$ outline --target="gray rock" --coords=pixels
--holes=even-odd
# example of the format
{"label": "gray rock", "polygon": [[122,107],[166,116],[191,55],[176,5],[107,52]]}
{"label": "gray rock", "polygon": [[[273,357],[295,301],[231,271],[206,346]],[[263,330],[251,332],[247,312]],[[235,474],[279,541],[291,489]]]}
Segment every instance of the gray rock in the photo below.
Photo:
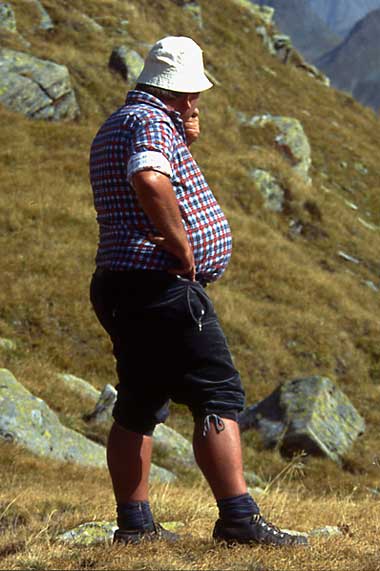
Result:
{"label": "gray rock", "polygon": [[249,11],[255,18],[260,20],[267,25],[271,25],[273,21],[274,9],[271,7],[263,5],[263,6],[259,5],[248,0],[233,0],[236,5]]}
{"label": "gray rock", "polygon": [[0,338],[0,349],[1,349],[5,351],[15,351],[17,348],[17,346],[15,342],[10,339],[6,338]]}
{"label": "gray rock", "polygon": [[343,259],[352,263],[356,264],[360,264],[360,260],[340,250],[339,252],[338,250],[338,256]]}
{"label": "gray rock", "polygon": [[192,468],[196,466],[191,443],[180,434],[171,428],[163,424],[158,424],[153,435],[155,449],[160,452],[163,457],[167,457],[170,462],[170,465],[181,465],[187,468]]}
{"label": "gray rock", "polygon": [[284,198],[284,191],[273,176],[266,171],[259,169],[252,169],[249,174],[255,184],[255,186],[264,198],[264,207],[275,212],[280,212],[283,210]]}
{"label": "gray rock", "polygon": [[261,25],[256,27],[256,32],[257,34],[261,39],[264,46],[269,52],[271,55],[275,55],[276,51],[274,43],[271,36],[268,32],[267,28],[263,25]]}
{"label": "gray rock", "polygon": [[16,19],[15,14],[11,5],[7,2],[0,2],[0,29],[5,29],[11,32],[16,32],[17,28],[16,23]]}
{"label": "gray rock", "polygon": [[[165,459],[167,459],[169,465],[180,465],[186,468],[191,468],[195,466],[195,462],[191,443],[180,434],[171,428],[163,424],[157,424],[153,435],[155,452],[159,454],[161,462],[165,464]],[[112,419],[112,410],[116,400],[117,392],[112,385],[107,384],[104,388],[95,407],[94,411],[84,418],[88,421],[96,424],[107,423]]]}
{"label": "gray rock", "polygon": [[366,175],[368,174],[368,168],[360,162],[355,162],[354,165],[355,170],[361,174]]}
{"label": "gray rock", "polygon": [[102,467],[106,465],[104,448],[72,430],[63,426],[56,415],[43,400],[34,396],[6,369],[0,369],[0,436],[4,439],[17,442],[39,456],[47,456],[58,460],[71,461],[84,465]]}
{"label": "gray rock", "polygon": [[299,120],[294,118],[288,117],[274,116],[267,114],[266,115],[256,116],[250,119],[245,119],[245,124],[257,128],[262,128],[268,125],[274,126],[277,132],[274,141],[277,147],[290,163],[292,167],[304,180],[308,184],[312,183],[309,174],[309,170],[311,163],[311,148],[307,137]]}
{"label": "gray rock", "polygon": [[329,525],[311,530],[308,534],[309,537],[330,537],[339,535],[343,535],[343,531],[337,526],[330,526]]}
{"label": "gray rock", "polygon": [[73,11],[78,14],[80,17],[85,27],[94,32],[104,32],[104,29],[102,25],[101,25],[95,20],[86,14],[77,10]]}
{"label": "gray rock", "polygon": [[35,5],[39,14],[40,18],[39,28],[46,31],[49,31],[54,29],[54,24],[49,14],[43,5],[40,0],[32,0]]}
{"label": "gray rock", "polygon": [[124,45],[113,48],[109,61],[109,67],[120,74],[122,78],[130,83],[135,83],[143,68],[144,64],[143,58],[135,51]]}
{"label": "gray rock", "polygon": [[87,522],[80,525],[59,535],[57,539],[60,543],[83,546],[95,545],[110,542],[112,541],[114,532],[118,529],[116,521],[112,522],[104,521],[95,521],[93,522]]}
{"label": "gray rock", "polygon": [[258,429],[262,437],[264,445],[268,447],[278,446],[282,452],[288,455],[302,450],[310,454],[324,455],[339,464],[343,456],[350,448],[357,437],[365,431],[365,422],[344,393],[326,377],[315,376],[287,381],[279,387],[265,399],[247,409],[240,415],[239,422],[242,431],[252,428]]}
{"label": "gray rock", "polygon": [[98,400],[101,393],[92,385],[88,382],[74,375],[65,373],[60,373],[56,376],[61,382],[62,380],[69,390],[74,392],[81,396],[92,399],[95,403]]}
{"label": "gray rock", "polygon": [[[102,468],[106,466],[105,448],[74,431],[63,426],[56,415],[43,400],[34,396],[6,369],[0,369],[0,438],[12,442],[18,443],[37,455],[64,461],[71,461],[82,465]],[[177,477],[168,470],[152,465],[151,480],[166,483],[172,482]]]}
{"label": "gray rock", "polygon": [[378,286],[371,280],[364,280],[363,283],[373,291],[377,293],[378,292],[380,291]]}
{"label": "gray rock", "polygon": [[203,28],[202,12],[201,7],[196,0],[191,0],[186,2],[185,2],[183,7],[185,12],[187,12],[193,19],[200,30]]}
{"label": "gray rock", "polygon": [[110,384],[106,384],[101,393],[98,390],[98,399],[94,411],[86,416],[85,419],[89,422],[96,424],[100,424],[105,423],[111,421],[112,417],[112,413],[113,407],[116,401],[117,396],[117,392],[115,388]]}
{"label": "gray rock", "polygon": [[[72,545],[83,546],[97,545],[107,543],[112,541],[114,532],[117,528],[117,524],[116,521],[109,522],[107,521],[97,521],[84,523],[72,529],[61,534],[57,538],[60,543]],[[177,531],[184,526],[183,522],[174,522],[163,522],[162,524],[165,529],[176,532]]]}
{"label": "gray rock", "polygon": [[0,52],[0,103],[12,110],[36,119],[67,120],[77,117],[79,113],[79,108],[72,88],[68,71],[66,67],[49,61],[36,58],[26,53],[3,48]]}

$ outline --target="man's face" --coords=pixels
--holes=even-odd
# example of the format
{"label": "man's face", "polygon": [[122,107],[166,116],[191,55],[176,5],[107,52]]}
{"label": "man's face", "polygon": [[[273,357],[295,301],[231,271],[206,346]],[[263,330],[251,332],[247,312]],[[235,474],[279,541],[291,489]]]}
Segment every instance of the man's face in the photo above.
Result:
{"label": "man's face", "polygon": [[197,93],[193,94],[188,94],[184,100],[183,110],[180,110],[181,116],[183,120],[184,121],[188,120],[193,114],[195,110],[198,106],[200,98],[200,93]]}

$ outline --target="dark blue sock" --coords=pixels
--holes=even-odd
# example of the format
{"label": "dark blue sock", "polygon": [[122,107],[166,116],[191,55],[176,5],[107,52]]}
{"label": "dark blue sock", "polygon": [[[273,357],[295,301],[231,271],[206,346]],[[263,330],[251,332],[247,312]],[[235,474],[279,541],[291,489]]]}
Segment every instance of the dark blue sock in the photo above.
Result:
{"label": "dark blue sock", "polygon": [[150,506],[148,501],[132,501],[117,505],[117,524],[120,529],[132,529],[151,530],[153,527],[153,517],[151,511]]}
{"label": "dark blue sock", "polygon": [[251,515],[260,513],[259,507],[250,495],[247,493],[240,495],[222,499],[217,501],[217,503],[219,510],[219,517],[223,520],[233,520],[251,516]]}

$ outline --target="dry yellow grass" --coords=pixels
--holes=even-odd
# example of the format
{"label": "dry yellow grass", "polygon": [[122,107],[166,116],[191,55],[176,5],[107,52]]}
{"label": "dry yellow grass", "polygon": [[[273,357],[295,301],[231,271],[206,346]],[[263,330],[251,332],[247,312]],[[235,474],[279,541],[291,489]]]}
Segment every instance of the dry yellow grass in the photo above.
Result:
{"label": "dry yellow grass", "polygon": [[[88,302],[88,285],[93,268],[97,232],[88,177],[88,151],[91,140],[103,119],[123,102],[127,85],[107,68],[110,50],[124,41],[118,31],[121,20],[129,19],[127,43],[146,54],[146,45],[167,34],[189,34],[204,47],[206,64],[222,85],[201,96],[202,137],[193,150],[230,221],[234,237],[234,256],[223,280],[210,288],[247,390],[248,403],[265,396],[282,380],[300,375],[327,374],[340,385],[367,421],[367,430],[344,461],[344,469],[320,459],[304,459],[302,471],[286,471],[262,502],[265,512],[277,523],[307,529],[326,524],[348,524],[352,534],[329,540],[314,540],[311,550],[282,553],[260,549],[225,550],[212,546],[209,537],[216,510],[203,484],[183,479],[183,486],[153,490],[158,517],[185,521],[194,537],[169,550],[154,546],[125,551],[118,548],[67,549],[53,542],[56,533],[87,520],[113,517],[113,502],[107,474],[41,461],[9,445],[0,445],[1,504],[0,567],[6,569],[264,569],[280,571],[380,569],[378,549],[379,517],[378,497],[367,490],[378,487],[380,469],[378,461],[380,410],[380,342],[379,295],[366,284],[369,280],[380,288],[379,235],[380,214],[378,152],[380,137],[378,117],[346,95],[325,87],[302,71],[270,56],[261,44],[251,17],[228,0],[202,1],[204,27],[202,31],[172,0],[43,1],[57,25],[51,34],[33,29],[38,19],[27,0],[13,0],[20,33],[30,41],[32,54],[68,65],[83,114],[76,122],[60,124],[35,122],[0,108],[0,246],[2,262],[0,297],[0,336],[13,338],[18,344],[16,352],[0,352],[0,365],[9,368],[20,381],[57,411],[64,423],[104,442],[106,433],[92,434],[81,418],[88,404],[81,402],[56,382],[56,373],[66,371],[83,377],[99,388],[116,380],[109,342],[94,318]],[[293,175],[286,161],[274,149],[270,132],[238,127],[236,110],[250,115],[268,113],[299,118],[312,144],[312,185],[307,187]],[[266,211],[246,172],[250,166],[272,170],[290,192],[285,214]],[[256,434],[243,435],[245,464],[272,482],[288,465],[277,453],[264,450]],[[174,405],[169,423],[188,437],[193,429],[189,413]],[[84,27],[76,10],[84,11],[106,27],[102,36]],[[24,50],[17,38],[2,31],[0,44]],[[290,234],[290,221],[301,221],[307,231],[298,237]],[[354,265],[337,256],[340,249],[362,261]],[[359,173],[356,162],[365,165],[368,174]]]}
{"label": "dry yellow grass", "polygon": [[[215,545],[210,536],[218,512],[204,483],[188,486],[153,486],[151,497],[156,516],[162,521],[176,521],[185,524],[180,542],[175,545],[156,544],[128,547],[105,545],[86,547],[61,545],[58,540],[59,533],[87,521],[114,520],[113,501],[106,471],[90,470],[37,459],[16,448],[2,475],[3,484],[0,496],[0,568],[33,570],[58,569],[87,569],[216,570],[245,570],[298,571],[303,568],[312,571],[375,571],[380,569],[380,554],[378,548],[378,537],[380,526],[378,503],[368,496],[359,498],[354,492],[343,497],[306,493],[302,486],[293,481],[294,471],[290,470],[276,481],[268,493],[260,501],[264,513],[282,526],[307,531],[328,525],[340,526],[343,534],[329,538],[316,537],[311,540],[310,548],[276,550],[272,548],[254,547],[238,547],[231,549]],[[9,445],[2,444],[0,448],[3,455]]]}

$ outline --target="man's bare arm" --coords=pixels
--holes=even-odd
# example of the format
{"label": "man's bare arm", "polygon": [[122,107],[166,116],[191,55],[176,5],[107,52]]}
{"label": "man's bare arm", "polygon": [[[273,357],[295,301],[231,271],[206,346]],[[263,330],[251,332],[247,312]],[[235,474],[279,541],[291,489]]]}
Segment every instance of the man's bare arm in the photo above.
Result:
{"label": "man's bare arm", "polygon": [[168,177],[156,171],[150,170],[137,172],[132,178],[132,183],[137,195],[139,201],[145,213],[160,233],[160,236],[149,236],[150,240],[176,257],[182,266],[169,270],[173,273],[185,276],[192,280],[195,280],[195,263],[192,249],[184,229],[178,204],[172,185]]}

